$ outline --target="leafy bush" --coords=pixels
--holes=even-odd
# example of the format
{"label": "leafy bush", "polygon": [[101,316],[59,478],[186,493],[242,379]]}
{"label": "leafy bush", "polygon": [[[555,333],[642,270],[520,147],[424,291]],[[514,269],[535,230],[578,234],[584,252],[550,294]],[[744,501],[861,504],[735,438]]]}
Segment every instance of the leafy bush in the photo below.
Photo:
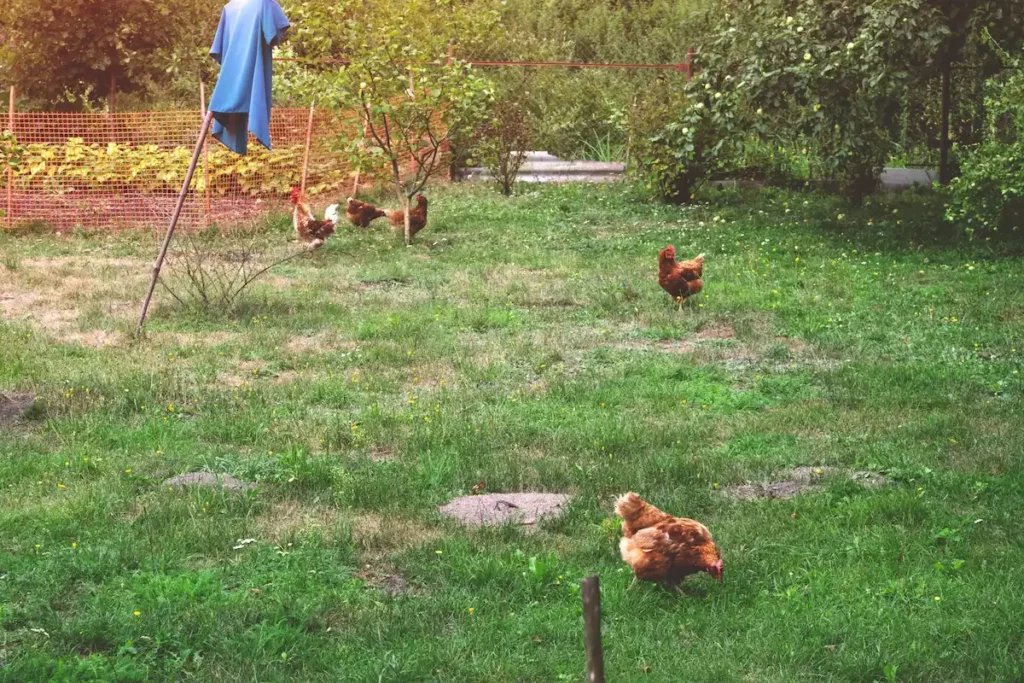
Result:
{"label": "leafy bush", "polygon": [[19,144],[14,133],[9,130],[0,131],[0,172],[9,168],[15,171],[19,171],[24,154],[24,147]]}
{"label": "leafy bush", "polygon": [[962,175],[953,181],[950,189],[951,197],[946,216],[951,220],[965,222],[967,232],[972,234],[979,230],[988,232],[1002,229],[1019,230],[1024,220],[1024,72],[1021,68],[1023,58],[1004,55],[1008,69],[987,82],[986,104],[987,114],[987,139],[968,153],[961,166]]}
{"label": "leafy bush", "polygon": [[716,79],[715,74],[702,74],[687,82],[678,92],[664,91],[672,86],[666,84],[665,89],[653,92],[634,123],[639,137],[636,167],[642,175],[647,189],[666,201],[673,203],[689,203],[701,184],[730,163],[739,148],[742,135],[737,117],[738,92],[732,86],[732,76]]}
{"label": "leafy bush", "polygon": [[506,196],[511,195],[521,167],[525,159],[525,153],[532,145],[534,134],[529,114],[523,101],[517,94],[526,93],[523,88],[504,95],[495,101],[492,107],[491,118],[478,132],[481,140],[478,146],[483,160],[502,193]]}
{"label": "leafy bush", "polygon": [[917,74],[926,74],[947,32],[940,12],[923,6],[920,0],[875,0],[868,3],[840,0],[830,2],[765,0],[755,3],[733,5],[737,13],[717,11],[704,17],[707,25],[697,58],[698,74],[663,112],[664,128],[648,136],[648,156],[641,165],[650,184],[668,199],[680,200],[710,173],[744,166],[743,151],[754,138],[762,144],[807,145],[824,179],[830,180],[855,204],[873,190],[898,132],[895,124],[907,86]]}

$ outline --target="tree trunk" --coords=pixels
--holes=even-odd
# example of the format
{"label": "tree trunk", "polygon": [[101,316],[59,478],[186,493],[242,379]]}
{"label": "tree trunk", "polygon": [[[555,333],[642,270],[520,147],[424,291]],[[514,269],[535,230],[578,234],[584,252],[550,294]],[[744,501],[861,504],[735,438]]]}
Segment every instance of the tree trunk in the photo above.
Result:
{"label": "tree trunk", "polygon": [[404,233],[406,246],[410,246],[412,242],[411,222],[410,211],[411,205],[410,198],[406,196],[404,204]]}
{"label": "tree trunk", "polygon": [[395,182],[395,188],[396,192],[404,218],[404,239],[406,246],[410,245],[412,240],[410,220],[410,201],[404,187],[400,182]]}

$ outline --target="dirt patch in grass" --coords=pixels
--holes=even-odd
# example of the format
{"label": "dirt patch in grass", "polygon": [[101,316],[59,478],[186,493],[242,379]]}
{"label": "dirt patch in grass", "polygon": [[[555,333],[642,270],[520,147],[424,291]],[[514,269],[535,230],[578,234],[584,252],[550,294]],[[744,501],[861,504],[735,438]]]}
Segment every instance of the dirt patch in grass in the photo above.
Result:
{"label": "dirt patch in grass", "polygon": [[369,454],[370,459],[375,462],[389,462],[397,459],[397,455],[393,449],[387,446],[376,444],[371,446]]}
{"label": "dirt patch in grass", "polygon": [[412,369],[412,375],[402,388],[408,393],[414,393],[418,391],[433,391],[441,389],[454,389],[457,385],[457,374],[455,369],[451,364],[441,362],[425,365],[419,365]]}
{"label": "dirt patch in grass", "polygon": [[61,341],[96,348],[102,348],[116,345],[122,341],[124,337],[120,333],[97,329],[81,331],[78,327],[80,316],[78,310],[67,307],[68,299],[61,297],[59,293],[51,291],[44,295],[36,292],[19,290],[7,290],[0,292],[0,312],[4,318],[24,320],[34,327]]}
{"label": "dirt patch in grass", "polygon": [[299,354],[314,353],[325,353],[337,350],[351,351],[357,349],[357,343],[349,341],[341,342],[335,339],[333,335],[325,333],[319,333],[314,335],[292,337],[284,344],[284,348],[290,352]]}
{"label": "dirt patch in grass", "polygon": [[286,370],[280,372],[275,375],[273,380],[276,385],[282,386],[286,386],[293,383],[299,379],[301,375],[299,372],[291,370]]}
{"label": "dirt patch in grass", "polygon": [[83,332],[74,332],[66,334],[63,338],[67,341],[94,348],[105,348],[120,345],[124,340],[124,336],[118,332],[112,332],[104,330],[94,329]]}
{"label": "dirt patch in grass", "polygon": [[337,524],[340,516],[336,508],[312,506],[290,501],[275,504],[265,513],[259,515],[256,519],[256,525],[263,537],[275,543],[279,543],[283,541],[294,537],[304,531],[320,529],[324,530],[329,529]]}
{"label": "dirt patch in grass", "polygon": [[354,286],[356,290],[366,292],[391,289],[408,286],[409,282],[408,278],[390,277],[385,278],[362,280],[358,281]]}
{"label": "dirt patch in grass", "polygon": [[751,334],[740,338],[732,324],[725,322],[717,322],[707,325],[692,335],[684,338],[653,340],[635,340],[614,344],[615,348],[630,350],[652,351],[692,355],[696,362],[704,364],[720,364],[731,370],[740,371],[756,366],[775,372],[785,372],[796,369],[828,370],[839,366],[839,361],[819,357],[807,342],[779,335],[763,334],[764,323],[760,320],[744,320],[744,329],[754,330]]}
{"label": "dirt patch in grass", "polygon": [[820,489],[828,478],[837,477],[845,477],[867,488],[875,489],[885,485],[886,479],[877,473],[826,466],[814,467],[804,466],[782,471],[777,474],[774,481],[758,483],[750,483],[727,487],[722,490],[728,497],[741,501],[750,501],[766,499],[788,500],[798,495]]}
{"label": "dirt patch in grass", "polygon": [[18,422],[27,416],[35,405],[36,398],[34,394],[28,393],[9,393],[0,391],[0,426],[6,425]]}
{"label": "dirt patch in grass", "polygon": [[457,498],[438,508],[442,515],[455,519],[469,525],[498,525],[509,524],[522,526],[533,530],[541,519],[557,517],[564,513],[571,498],[568,494],[529,492],[520,493],[490,494]]}
{"label": "dirt patch in grass", "polygon": [[440,532],[437,528],[415,521],[398,517],[384,517],[377,513],[367,512],[356,517],[352,522],[352,539],[361,549],[365,561],[378,560],[397,552],[414,548],[437,540],[440,536]]}
{"label": "dirt patch in grass", "polygon": [[217,376],[217,384],[226,388],[239,388],[245,385],[247,380],[237,375],[228,373],[219,373]]}
{"label": "dirt patch in grass", "polygon": [[389,565],[376,566],[368,565],[354,576],[364,581],[368,587],[376,589],[390,597],[394,597],[401,594],[420,594],[420,590],[416,586],[411,586],[399,572]]}
{"label": "dirt patch in grass", "polygon": [[210,472],[192,472],[175,476],[164,481],[162,486],[179,489],[191,487],[220,488],[231,491],[238,492],[256,489],[258,485],[254,482],[245,483],[227,474],[218,475]]}
{"label": "dirt patch in grass", "polygon": [[173,332],[150,332],[146,334],[148,338],[161,345],[196,346],[208,347],[221,345],[237,341],[241,337],[240,333],[219,331],[195,332],[191,333]]}

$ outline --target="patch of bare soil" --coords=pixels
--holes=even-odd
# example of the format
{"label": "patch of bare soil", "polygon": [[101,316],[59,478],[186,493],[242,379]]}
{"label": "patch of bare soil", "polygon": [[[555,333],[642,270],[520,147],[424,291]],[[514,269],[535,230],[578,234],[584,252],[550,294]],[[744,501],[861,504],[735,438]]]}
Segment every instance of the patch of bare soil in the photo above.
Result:
{"label": "patch of bare soil", "polygon": [[500,525],[507,524],[518,525],[534,530],[541,519],[557,517],[564,513],[571,498],[569,494],[560,494],[529,492],[520,493],[488,494],[456,498],[438,509],[442,514],[470,525]]}
{"label": "patch of bare soil", "polygon": [[621,349],[658,351],[668,353],[691,354],[697,362],[707,364],[720,364],[731,370],[740,371],[756,366],[778,373],[799,369],[829,370],[839,366],[839,361],[820,357],[807,342],[779,335],[761,334],[763,330],[755,329],[755,333],[744,340],[738,339],[733,326],[724,322],[709,324],[689,337],[677,339],[665,339],[654,341],[637,340],[615,345]]}
{"label": "patch of bare soil", "polygon": [[340,349],[351,351],[357,349],[357,344],[351,341],[339,342],[333,340],[332,336],[324,333],[319,333],[315,335],[291,337],[285,344],[285,348],[292,353],[324,353]]}
{"label": "patch of bare soil", "polygon": [[208,472],[191,472],[170,478],[163,482],[164,486],[181,489],[191,487],[217,488],[237,492],[256,489],[258,485],[254,482],[245,483],[227,474],[219,475]]}
{"label": "patch of bare soil", "polygon": [[241,334],[233,332],[198,332],[192,333],[170,332],[151,332],[146,335],[151,339],[162,344],[186,346],[217,346],[238,340]]}
{"label": "patch of bare soil", "polygon": [[36,398],[34,394],[28,393],[12,393],[0,392],[0,426],[17,422],[21,420],[32,408],[35,404]]}
{"label": "patch of bare soil", "polygon": [[372,280],[362,280],[355,284],[356,289],[364,292],[385,289],[390,289],[407,286],[409,282],[407,278],[388,277]]}
{"label": "patch of bare soil", "polygon": [[410,585],[404,577],[393,568],[387,565],[381,566],[367,565],[364,569],[357,573],[356,577],[362,579],[366,585],[380,591],[390,597],[394,597],[400,594],[420,594],[419,589]]}
{"label": "patch of bare soil", "polygon": [[276,504],[266,513],[259,515],[256,519],[256,524],[265,537],[276,543],[292,537],[303,531],[313,529],[328,529],[336,524],[339,518],[339,513],[337,509],[328,507],[318,507],[289,501]]}
{"label": "patch of bare soil", "polygon": [[703,346],[715,341],[734,340],[736,336],[733,327],[727,323],[712,323],[689,337],[681,339],[663,339],[653,342],[637,340],[621,344],[619,348],[633,349],[637,350],[650,349],[666,352],[686,354],[693,353]]}
{"label": "patch of bare soil", "polygon": [[60,292],[51,290],[45,294],[31,291],[13,289],[0,292],[0,317],[11,319],[21,319],[62,341],[98,348],[113,346],[123,340],[119,333],[96,329],[84,331],[78,331],[79,312],[75,309],[66,307],[69,299],[62,296]]}
{"label": "patch of bare soil", "polygon": [[395,460],[397,457],[396,453],[389,447],[376,444],[371,446],[369,458],[375,462],[387,462]]}
{"label": "patch of bare soil", "polygon": [[788,500],[798,495],[820,489],[829,477],[845,477],[871,489],[878,488],[886,484],[886,479],[877,473],[826,466],[818,467],[799,467],[777,473],[778,480],[769,482],[743,484],[724,488],[723,492],[731,498],[742,501],[751,501],[765,499]]}

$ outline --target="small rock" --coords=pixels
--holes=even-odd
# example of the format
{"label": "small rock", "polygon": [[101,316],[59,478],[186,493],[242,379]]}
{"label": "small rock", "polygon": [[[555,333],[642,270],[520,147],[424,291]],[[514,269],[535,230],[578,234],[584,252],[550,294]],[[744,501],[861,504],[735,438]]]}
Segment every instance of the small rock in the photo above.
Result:
{"label": "small rock", "polygon": [[472,495],[455,499],[440,508],[440,512],[444,515],[472,525],[490,525],[513,524],[533,528],[541,518],[561,516],[572,496],[560,494],[523,492],[515,493]]}
{"label": "small rock", "polygon": [[220,488],[233,491],[255,490],[258,485],[254,482],[245,483],[226,474],[218,475],[207,472],[192,472],[175,476],[165,481],[164,485],[173,488],[181,488],[193,486],[212,488]]}

